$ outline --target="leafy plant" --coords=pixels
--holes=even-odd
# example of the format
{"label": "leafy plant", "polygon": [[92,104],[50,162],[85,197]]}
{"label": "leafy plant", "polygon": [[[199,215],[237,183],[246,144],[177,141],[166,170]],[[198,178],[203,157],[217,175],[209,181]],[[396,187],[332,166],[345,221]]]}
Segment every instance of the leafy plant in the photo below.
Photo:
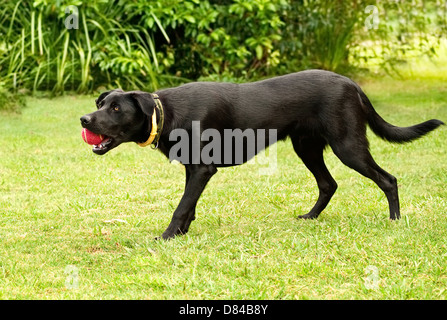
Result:
{"label": "leafy plant", "polygon": [[[0,13],[0,33],[7,35],[0,43],[0,74],[6,86],[10,89],[16,90],[21,87],[37,90],[49,90],[56,95],[68,90],[83,92],[91,91],[100,86],[119,85],[125,87],[136,87],[153,90],[159,86],[160,79],[157,75],[163,71],[158,69],[155,47],[152,38],[144,26],[132,23],[132,17],[127,17],[123,10],[124,6],[120,1],[111,4],[106,1],[59,1],[55,3],[43,0],[32,2],[20,0],[16,3],[3,1]],[[78,29],[68,29],[66,23],[69,15],[66,10],[70,5],[75,5],[78,10],[76,17]]]}
{"label": "leafy plant", "polygon": [[[158,88],[200,78],[241,80],[254,79],[310,68],[320,68],[343,72],[352,67],[360,67],[364,61],[379,58],[382,70],[390,70],[413,54],[433,54],[438,39],[445,35],[447,11],[445,4],[438,0],[402,2],[377,1],[375,5],[380,19],[379,29],[365,30],[366,8],[370,3],[365,0],[344,1],[274,0],[160,0],[108,1],[104,0],[14,1],[0,0],[0,76],[5,88],[14,91],[23,88],[35,92],[43,90],[58,96],[68,90],[83,93],[93,91],[103,87],[118,87],[152,91]],[[76,28],[68,28],[67,19],[72,22],[76,21]]]}
{"label": "leafy plant", "polygon": [[3,86],[1,82],[0,83],[0,111],[13,112],[20,112],[21,109],[25,106],[26,106],[26,101],[24,96],[23,93],[13,92],[6,90]]}

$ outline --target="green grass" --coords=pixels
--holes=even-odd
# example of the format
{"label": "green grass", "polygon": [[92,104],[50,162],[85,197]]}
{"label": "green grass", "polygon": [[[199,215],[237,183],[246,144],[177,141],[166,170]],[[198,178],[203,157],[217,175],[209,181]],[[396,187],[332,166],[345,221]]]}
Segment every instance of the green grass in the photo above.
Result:
{"label": "green grass", "polygon": [[[389,222],[386,198],[374,183],[346,167],[328,149],[326,156],[328,166],[340,187],[328,207],[315,222],[294,219],[311,208],[317,198],[317,188],[313,178],[295,154],[289,140],[278,144],[278,170],[272,175],[259,177],[257,165],[247,165],[219,170],[210,182],[198,204],[197,217],[188,234],[170,241],[154,241],[166,228],[182,194],[184,182],[184,171],[181,165],[170,164],[159,152],[132,144],[124,145],[101,157],[95,156],[81,139],[79,116],[94,109],[94,97],[65,97],[50,99],[29,98],[21,114],[1,113],[0,121],[0,299],[447,299],[447,197],[446,126],[411,144],[395,145],[382,141],[369,132],[372,153],[379,164],[398,178],[403,219]],[[380,115],[395,125],[411,125],[432,117],[447,121],[446,86],[439,82],[402,81],[383,80],[362,83]],[[74,275],[64,272],[75,265],[78,273],[77,283],[65,285]],[[373,288],[368,286],[369,265],[377,271]]]}

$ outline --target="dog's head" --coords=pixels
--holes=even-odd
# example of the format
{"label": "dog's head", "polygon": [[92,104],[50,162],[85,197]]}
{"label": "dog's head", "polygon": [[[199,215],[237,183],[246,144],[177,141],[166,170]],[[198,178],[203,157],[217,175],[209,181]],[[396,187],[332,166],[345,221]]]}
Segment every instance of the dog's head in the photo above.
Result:
{"label": "dog's head", "polygon": [[151,130],[151,123],[150,119],[154,111],[155,106],[155,102],[150,93],[135,91],[125,92],[119,89],[103,92],[96,100],[97,111],[85,115],[80,118],[82,127],[87,129],[94,133],[104,136],[103,141],[99,144],[94,146],[92,151],[98,155],[102,155],[124,142],[143,142],[147,139]]}

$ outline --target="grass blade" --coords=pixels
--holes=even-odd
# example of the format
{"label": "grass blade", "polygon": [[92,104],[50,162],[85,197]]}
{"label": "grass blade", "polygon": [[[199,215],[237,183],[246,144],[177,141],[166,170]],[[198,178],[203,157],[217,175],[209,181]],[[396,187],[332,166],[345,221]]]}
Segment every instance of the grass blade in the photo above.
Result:
{"label": "grass blade", "polygon": [[153,13],[154,12],[150,12],[151,16],[155,19],[154,20],[162,33],[168,43],[170,43],[170,40],[168,35],[167,34],[160,21]]}
{"label": "grass blade", "polygon": [[44,53],[43,49],[43,45],[44,39],[43,41],[42,24],[42,11],[39,12],[38,21],[38,36],[39,50],[39,54],[42,56]]}
{"label": "grass blade", "polygon": [[32,11],[31,16],[31,54],[34,55],[35,53],[35,46],[34,42],[35,36],[35,11]]}

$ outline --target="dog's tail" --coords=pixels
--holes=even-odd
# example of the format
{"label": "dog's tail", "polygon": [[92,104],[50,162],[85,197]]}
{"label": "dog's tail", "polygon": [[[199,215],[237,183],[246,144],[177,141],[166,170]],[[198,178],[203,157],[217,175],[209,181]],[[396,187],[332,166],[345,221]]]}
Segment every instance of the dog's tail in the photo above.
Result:
{"label": "dog's tail", "polygon": [[403,143],[412,141],[421,137],[444,124],[442,121],[435,119],[429,120],[419,124],[407,127],[397,127],[385,121],[375,110],[365,93],[359,88],[358,89],[359,96],[363,108],[366,113],[368,123],[373,132],[381,138],[388,141],[396,143]]}

